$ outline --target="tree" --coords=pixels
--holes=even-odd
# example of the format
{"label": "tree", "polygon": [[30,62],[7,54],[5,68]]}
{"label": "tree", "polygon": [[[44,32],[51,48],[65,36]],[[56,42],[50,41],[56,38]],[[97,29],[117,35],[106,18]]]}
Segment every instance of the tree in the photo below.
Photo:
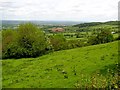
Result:
{"label": "tree", "polygon": [[66,40],[62,34],[56,34],[50,37],[50,41],[52,45],[54,50],[56,51],[66,49],[66,43],[65,45]]}
{"label": "tree", "polygon": [[[44,32],[35,25],[31,23],[27,23],[25,24],[21,24],[18,28],[15,34],[14,35],[10,33],[9,32],[6,36],[6,34],[2,37],[4,37],[3,43],[6,43],[7,38],[10,37],[11,37],[10,44],[7,40],[8,44],[9,45],[5,46],[7,48],[4,51],[3,56],[4,54],[4,58],[15,58],[30,57],[34,57],[42,55],[46,53],[49,49],[50,44],[49,41],[46,36]],[[12,29],[11,32],[13,32]],[[14,37],[15,36],[17,37]]]}
{"label": "tree", "polygon": [[11,46],[15,41],[17,34],[16,36],[17,32],[16,31],[10,30],[2,30],[2,58],[11,57],[10,51],[11,47]]}
{"label": "tree", "polygon": [[113,36],[109,30],[107,29],[103,29],[105,30],[101,30],[100,34],[99,32],[96,38],[98,39],[98,43],[107,43],[113,41]]}
{"label": "tree", "polygon": [[32,56],[38,56],[44,54],[46,49],[48,45],[48,41],[46,36],[42,30],[40,29],[35,25],[30,23],[25,23],[27,24],[21,24],[19,28],[18,29],[18,40],[17,38],[19,46],[24,50],[24,51],[25,56],[29,56],[27,57]]}
{"label": "tree", "polygon": [[107,43],[113,41],[113,39],[114,39],[112,34],[111,33],[108,29],[102,29],[101,32],[97,33],[97,35],[92,36],[88,39],[88,43],[92,45],[103,43]]}

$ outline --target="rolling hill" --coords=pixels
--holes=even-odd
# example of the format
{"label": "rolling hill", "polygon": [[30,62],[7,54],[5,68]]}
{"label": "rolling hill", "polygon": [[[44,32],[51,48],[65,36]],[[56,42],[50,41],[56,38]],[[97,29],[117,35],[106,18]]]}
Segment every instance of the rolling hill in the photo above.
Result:
{"label": "rolling hill", "polygon": [[89,88],[93,87],[98,88],[106,88],[110,86],[115,88],[119,87],[117,85],[117,78],[118,54],[118,41],[117,41],[109,43],[98,45],[90,46],[79,48],[67,50],[59,51],[55,52],[35,58],[31,58],[13,59],[6,59],[1,61],[2,63],[2,67],[3,77],[2,82],[3,80],[3,88],[77,88],[82,87]]}

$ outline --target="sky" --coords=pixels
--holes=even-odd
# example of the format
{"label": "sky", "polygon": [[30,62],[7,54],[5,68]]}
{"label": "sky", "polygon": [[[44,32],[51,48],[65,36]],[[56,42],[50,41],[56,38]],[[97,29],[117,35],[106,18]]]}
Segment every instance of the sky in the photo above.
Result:
{"label": "sky", "polygon": [[118,18],[118,4],[119,0],[0,0],[0,13],[1,17],[0,19],[5,20],[33,20],[50,21],[86,21],[108,21],[117,20]]}

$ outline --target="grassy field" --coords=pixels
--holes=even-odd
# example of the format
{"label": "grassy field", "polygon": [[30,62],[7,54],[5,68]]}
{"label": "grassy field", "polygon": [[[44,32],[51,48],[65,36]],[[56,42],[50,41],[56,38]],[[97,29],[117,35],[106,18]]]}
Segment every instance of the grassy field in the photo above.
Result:
{"label": "grassy field", "polygon": [[119,34],[113,34],[114,39],[115,38],[118,38]]}
{"label": "grassy field", "polygon": [[88,88],[92,87],[103,88],[110,86],[117,88],[117,68],[116,70],[118,63],[118,41],[99,45],[90,46],[79,48],[69,50],[65,50],[51,53],[37,58],[17,59],[12,59],[2,60],[3,70],[3,80],[2,78],[3,84],[3,88],[51,88],[76,88],[83,87]]}

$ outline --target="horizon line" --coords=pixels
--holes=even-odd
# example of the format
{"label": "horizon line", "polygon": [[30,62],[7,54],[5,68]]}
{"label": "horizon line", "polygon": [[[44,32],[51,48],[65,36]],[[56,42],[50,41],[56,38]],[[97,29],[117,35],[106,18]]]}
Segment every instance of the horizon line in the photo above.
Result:
{"label": "horizon line", "polygon": [[27,20],[23,19],[25,20],[21,19],[23,20],[19,19],[14,20],[16,19],[5,19],[0,21],[41,21],[42,22],[47,21],[51,21],[56,22],[54,21],[59,22],[105,22],[116,21],[120,21],[118,20],[112,20],[100,21],[81,21],[69,20]]}

